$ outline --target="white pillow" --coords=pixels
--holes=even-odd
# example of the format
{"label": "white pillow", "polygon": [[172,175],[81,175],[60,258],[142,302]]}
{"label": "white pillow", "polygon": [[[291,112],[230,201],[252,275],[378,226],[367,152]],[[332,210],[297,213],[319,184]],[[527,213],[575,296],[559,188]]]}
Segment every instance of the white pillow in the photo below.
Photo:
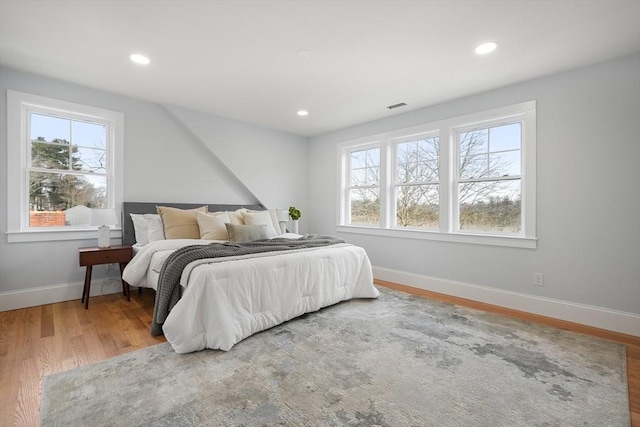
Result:
{"label": "white pillow", "polygon": [[267,238],[273,237],[279,234],[274,228],[272,220],[271,215],[268,211],[248,211],[242,213],[244,224],[249,225],[265,225],[266,227]]}
{"label": "white pillow", "polygon": [[165,240],[163,223],[159,214],[144,214],[144,217],[147,223],[147,232],[148,242],[152,242],[160,240]]}
{"label": "white pillow", "polygon": [[273,226],[277,234],[278,235],[282,234],[280,223],[278,219],[277,210],[275,209],[268,209],[269,214],[270,214]]}
{"label": "white pillow", "polygon": [[271,218],[271,222],[276,233],[278,235],[282,234],[281,227],[280,223],[278,219],[277,210],[275,209],[269,209],[267,210],[261,211],[251,210],[245,211],[248,212],[267,212],[269,213]]}
{"label": "white pillow", "polygon": [[136,242],[136,244],[140,245],[144,245],[148,244],[148,231],[147,222],[143,214],[135,214],[131,213],[130,215],[133,223]]}

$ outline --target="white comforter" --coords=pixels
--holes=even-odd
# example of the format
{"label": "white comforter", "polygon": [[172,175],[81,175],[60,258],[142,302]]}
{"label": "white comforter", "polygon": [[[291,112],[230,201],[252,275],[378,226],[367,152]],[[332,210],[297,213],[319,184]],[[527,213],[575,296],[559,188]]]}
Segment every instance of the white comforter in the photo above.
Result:
{"label": "white comforter", "polygon": [[[196,261],[185,268],[180,283],[185,287],[182,298],[172,310],[163,325],[164,335],[177,353],[197,351],[206,348],[228,350],[239,341],[255,333],[274,326],[308,312],[352,298],[375,298],[380,294],[373,284],[371,264],[363,248],[347,244],[340,244],[327,247],[280,253]],[[196,240],[167,240],[151,243],[138,253],[125,269],[123,277],[130,285],[155,287],[155,283],[150,283],[160,269],[162,260],[172,251],[183,245],[209,243]]]}

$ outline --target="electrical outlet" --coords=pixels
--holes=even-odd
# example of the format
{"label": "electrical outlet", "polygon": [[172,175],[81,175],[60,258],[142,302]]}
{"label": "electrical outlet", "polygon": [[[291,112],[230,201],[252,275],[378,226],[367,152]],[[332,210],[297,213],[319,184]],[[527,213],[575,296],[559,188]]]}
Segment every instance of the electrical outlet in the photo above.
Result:
{"label": "electrical outlet", "polygon": [[544,275],[541,273],[534,273],[533,281],[533,285],[536,286],[543,287],[544,285]]}

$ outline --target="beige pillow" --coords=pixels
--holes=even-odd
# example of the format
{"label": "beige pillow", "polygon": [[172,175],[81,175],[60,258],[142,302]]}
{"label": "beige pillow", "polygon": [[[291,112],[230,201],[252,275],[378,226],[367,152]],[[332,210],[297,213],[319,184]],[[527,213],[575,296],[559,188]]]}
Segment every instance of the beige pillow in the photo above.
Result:
{"label": "beige pillow", "polygon": [[166,239],[200,239],[200,232],[196,217],[196,212],[206,213],[208,207],[204,206],[190,210],[185,210],[169,207],[157,206],[157,210],[162,220],[164,228],[164,234]]}
{"label": "beige pillow", "polygon": [[196,218],[198,225],[201,239],[210,240],[228,240],[228,235],[225,223],[231,223],[228,213],[224,212],[216,213],[206,213],[196,212]]}
{"label": "beige pillow", "polygon": [[274,228],[270,213],[266,211],[251,211],[243,212],[242,215],[244,224],[251,225],[266,225],[267,237],[273,237],[279,234]]}
{"label": "beige pillow", "polygon": [[243,219],[243,213],[248,211],[249,210],[245,208],[241,208],[235,211],[229,211],[227,212],[229,216],[230,219],[230,223],[237,224],[244,224]]}
{"label": "beige pillow", "polygon": [[227,223],[226,226],[230,243],[231,242],[246,242],[254,240],[267,238],[266,225],[262,224],[244,225],[239,224]]}

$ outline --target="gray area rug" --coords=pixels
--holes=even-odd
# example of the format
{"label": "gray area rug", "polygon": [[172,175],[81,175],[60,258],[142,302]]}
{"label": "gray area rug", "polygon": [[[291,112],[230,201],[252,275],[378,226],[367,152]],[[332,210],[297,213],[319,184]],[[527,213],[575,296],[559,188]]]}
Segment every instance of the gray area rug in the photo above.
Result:
{"label": "gray area rug", "polygon": [[52,426],[432,426],[629,426],[629,417],[624,346],[594,338],[430,300],[383,288],[379,300],[352,300],[301,317],[243,340],[228,352],[207,350],[185,355],[176,354],[166,343],[44,378],[41,409],[41,425]]}

